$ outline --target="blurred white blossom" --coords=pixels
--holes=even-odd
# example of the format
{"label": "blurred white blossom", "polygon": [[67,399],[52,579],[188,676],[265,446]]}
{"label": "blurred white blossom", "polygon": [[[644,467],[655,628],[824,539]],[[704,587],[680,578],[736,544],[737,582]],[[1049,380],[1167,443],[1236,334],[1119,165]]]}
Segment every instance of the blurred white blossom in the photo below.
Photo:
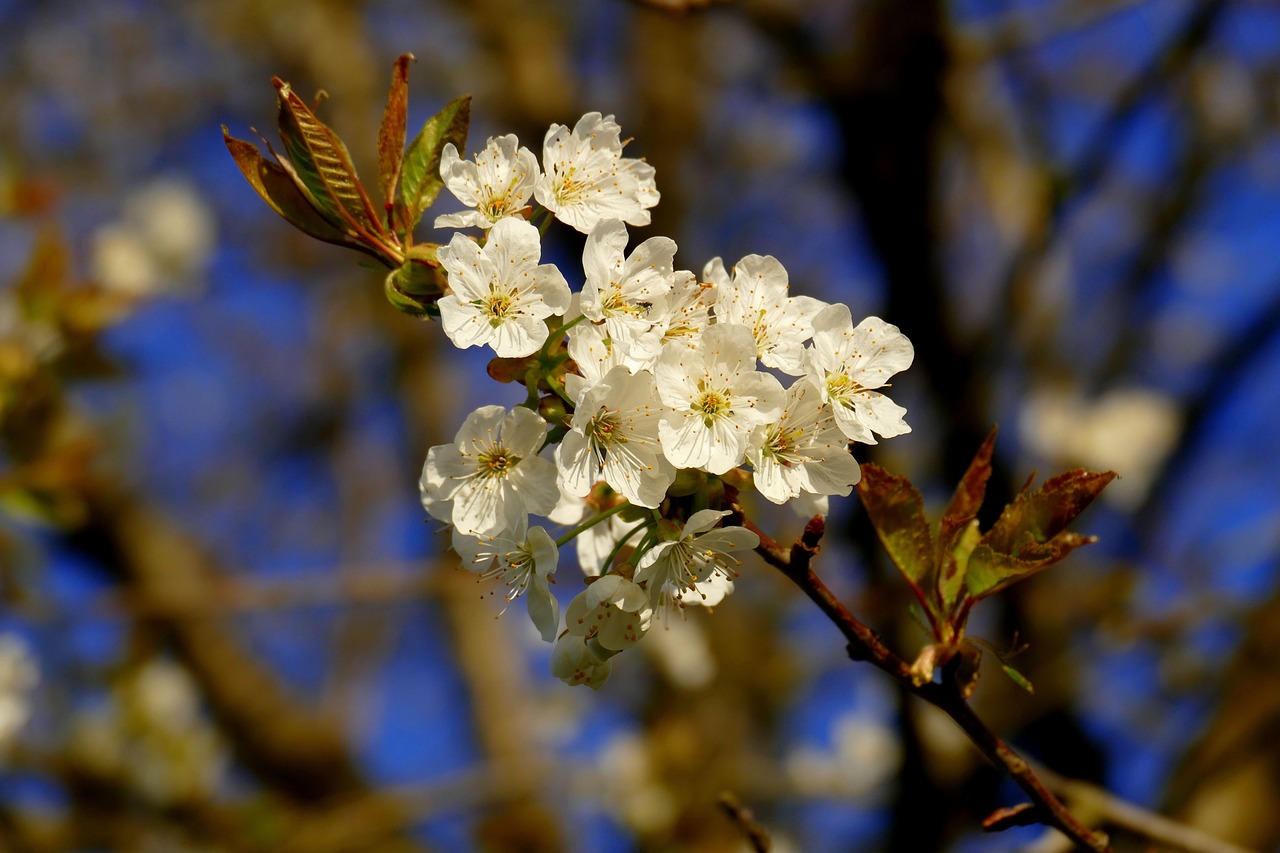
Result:
{"label": "blurred white blossom", "polygon": [[1094,470],[1115,470],[1119,475],[1102,494],[1103,498],[1123,508],[1134,508],[1143,501],[1152,483],[1175,446],[1181,431],[1181,416],[1177,405],[1171,398],[1152,390],[1133,387],[1111,389],[1095,399],[1089,399],[1073,388],[1046,387],[1031,392],[1024,404],[1020,416],[1021,433],[1037,454],[1059,465],[1078,465]]}
{"label": "blurred white blossom", "polygon": [[216,244],[216,221],[213,213],[192,184],[180,178],[163,178],[142,186],[125,200],[121,220],[102,225],[93,233],[91,263],[93,275],[104,288],[130,297],[139,298],[165,293],[189,292],[194,289],[209,262]]}
{"label": "blurred white blossom", "polygon": [[122,676],[106,703],[84,713],[76,720],[70,743],[73,758],[97,775],[123,778],[140,793],[156,803],[175,803],[205,797],[217,790],[228,765],[228,753],[215,728],[202,713],[196,686],[186,669],[166,659],[155,658]]}
{"label": "blurred white blossom", "polygon": [[6,749],[13,741],[32,715],[32,694],[39,681],[39,669],[27,643],[15,634],[0,635],[0,750]]}
{"label": "blurred white blossom", "polygon": [[861,713],[851,712],[838,718],[833,725],[831,749],[805,746],[795,749],[788,757],[786,762],[788,775],[797,793],[806,796],[849,798],[864,798],[873,796],[890,782],[902,761],[902,748],[896,733],[885,723]]}

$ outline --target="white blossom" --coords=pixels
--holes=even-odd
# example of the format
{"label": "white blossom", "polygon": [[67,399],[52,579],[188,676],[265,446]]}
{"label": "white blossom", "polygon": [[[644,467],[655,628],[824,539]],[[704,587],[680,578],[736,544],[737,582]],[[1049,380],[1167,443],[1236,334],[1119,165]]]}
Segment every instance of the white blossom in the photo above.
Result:
{"label": "white blossom", "polygon": [[[754,549],[759,543],[759,536],[743,527],[735,526],[713,529],[728,512],[706,509],[693,514],[685,524],[678,539],[661,542],[645,553],[638,562],[634,581],[645,585],[650,600],[657,607],[683,606],[688,603],[701,603],[702,594],[697,587],[717,576],[732,579],[741,563],[732,553]],[[722,585],[712,585],[723,595],[727,588]]]}
{"label": "white blossom", "polygon": [[744,256],[734,268],[731,281],[720,258],[713,259],[704,271],[704,277],[716,283],[715,317],[717,323],[739,324],[751,328],[756,344],[758,357],[763,364],[791,375],[804,375],[804,345],[813,334],[812,322],[815,315],[825,307],[825,303],[808,296],[789,297],[789,277],[781,263],[775,257],[754,255]]}
{"label": "white blossom", "polygon": [[450,243],[438,251],[437,256],[447,274],[451,291],[439,300],[442,325],[447,336],[460,349],[489,344],[499,357],[522,357],[536,353],[550,335],[545,319],[554,315],[563,315],[568,308],[571,294],[567,283],[558,268],[551,264],[538,265],[541,254],[540,238],[536,228],[520,218],[506,218],[493,225],[483,248],[462,234],[455,234]]}
{"label": "white blossom", "polygon": [[559,604],[549,588],[549,577],[555,573],[558,565],[558,548],[555,541],[544,528],[535,526],[522,536],[514,536],[508,533],[487,539],[479,539],[473,562],[463,565],[487,579],[497,579],[508,587],[505,598],[509,603],[522,595],[525,599],[529,615],[545,641],[554,642],[559,622]]}
{"label": "white blossom", "polygon": [[440,173],[447,189],[469,209],[463,212],[438,217],[434,223],[437,228],[462,228],[473,227],[488,229],[501,219],[519,213],[528,203],[539,175],[536,157],[528,148],[520,147],[516,135],[489,138],[484,149],[476,153],[474,162],[461,158],[454,143],[446,144],[441,153]]}
{"label": "white blossom", "polygon": [[621,347],[623,356],[640,359],[657,357],[663,329],[655,327],[655,322],[665,318],[667,309],[666,296],[672,285],[675,242],[665,237],[648,238],[626,255],[627,231],[622,221],[611,219],[600,222],[588,235],[583,255],[585,281],[580,296],[580,311],[591,323],[602,324],[614,347]]}
{"label": "white blossom", "polygon": [[877,443],[872,432],[886,438],[910,432],[910,428],[903,419],[906,410],[875,390],[885,386],[890,377],[910,366],[914,353],[911,343],[895,326],[875,317],[868,317],[854,327],[849,308],[842,304],[834,304],[822,310],[814,319],[813,345],[807,352],[807,378],[820,389],[823,402],[830,405],[840,429],[851,440],[869,444]]}
{"label": "white blossom", "polygon": [[550,668],[553,676],[571,685],[586,685],[597,691],[608,678],[611,672],[612,664],[611,660],[602,660],[595,655],[586,644],[586,638],[566,631],[557,639],[551,655]]}
{"label": "white blossom", "polygon": [[703,334],[711,323],[711,309],[716,299],[716,288],[714,284],[700,281],[689,271],[676,271],[672,277],[672,286],[667,299],[667,313],[661,324],[663,332],[660,341],[661,347],[676,346],[695,349],[700,345]]}
{"label": "white blossom", "polygon": [[574,413],[570,430],[556,449],[555,458],[561,488],[574,496],[585,497],[600,478],[632,504],[653,508],[660,504],[677,473],[664,456],[658,436],[661,415],[665,408],[658,398],[653,375],[647,371],[632,374],[622,365],[613,368],[598,382],[585,391]]}
{"label": "white blossom", "polygon": [[598,578],[570,602],[565,618],[566,627],[570,634],[584,638],[589,649],[597,645],[606,651],[599,654],[602,658],[613,652],[617,652],[633,646],[648,631],[654,611],[645,592],[639,585],[617,574],[609,574]]}
{"label": "white blossom", "polygon": [[604,326],[597,326],[587,322],[581,322],[569,331],[568,352],[580,373],[565,375],[565,391],[576,403],[590,386],[599,381],[615,366],[625,365],[634,371],[645,365],[625,356],[623,347],[614,347]]}
{"label": "white blossom", "polygon": [[651,221],[648,209],[656,205],[659,199],[652,166],[641,160],[622,157],[621,128],[612,117],[590,112],[581,117],[572,130],[563,125],[553,124],[544,138],[543,159],[544,174],[537,181],[534,192],[537,200],[561,221],[583,233],[589,233],[601,219],[618,219],[637,226],[646,225]]}
{"label": "white blossom", "polygon": [[785,394],[777,378],[756,370],[756,349],[749,327],[717,324],[707,328],[701,347],[693,351],[674,347],[664,350],[654,369],[662,402],[668,406],[659,426],[659,436],[666,458],[678,468],[701,468],[713,474],[722,474],[742,463],[750,436],[755,428],[778,417]]}
{"label": "white blossom", "polygon": [[430,449],[420,482],[424,508],[438,518],[445,510],[441,502],[448,502],[449,520],[458,532],[470,536],[485,537],[508,533],[520,535],[527,529],[527,514],[547,515],[555,507],[559,496],[555,483],[555,465],[537,455],[546,437],[546,422],[530,409],[520,408],[507,412],[500,406],[484,406],[469,415],[458,432],[454,444],[435,446]]}
{"label": "white blossom", "polygon": [[800,379],[788,389],[780,417],[775,421],[756,427],[747,451],[747,457],[755,470],[754,481],[756,488],[770,501],[781,505],[804,493],[847,496],[860,477],[859,467],[848,449],[848,441],[836,423],[831,407],[822,401],[820,391],[809,382]]}

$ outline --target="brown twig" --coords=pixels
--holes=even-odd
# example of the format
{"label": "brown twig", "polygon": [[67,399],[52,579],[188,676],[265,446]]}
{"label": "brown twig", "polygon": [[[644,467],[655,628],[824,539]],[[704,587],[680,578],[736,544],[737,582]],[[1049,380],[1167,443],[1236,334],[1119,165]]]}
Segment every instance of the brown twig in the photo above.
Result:
{"label": "brown twig", "polygon": [[718,804],[733,823],[741,829],[752,849],[756,853],[768,853],[772,848],[771,839],[767,831],[759,822],[751,811],[740,803],[734,794],[727,792],[722,792],[718,799]]}
{"label": "brown twig", "polygon": [[913,681],[909,665],[890,650],[875,633],[844,606],[812,569],[812,559],[820,550],[819,543],[824,532],[824,522],[820,515],[811,519],[800,538],[788,550],[755,526],[735,502],[729,507],[745,526],[761,538],[756,550],[768,563],[781,571],[814,601],[846,638],[851,659],[868,661],[892,677],[905,689],[947,713],[965,732],[980,751],[1009,774],[1042,813],[1043,822],[1061,831],[1083,850],[1105,853],[1111,849],[1106,835],[1089,829],[1076,819],[1054,795],[1023,758],[985,725],[972,709],[952,681],[933,682],[918,686]]}

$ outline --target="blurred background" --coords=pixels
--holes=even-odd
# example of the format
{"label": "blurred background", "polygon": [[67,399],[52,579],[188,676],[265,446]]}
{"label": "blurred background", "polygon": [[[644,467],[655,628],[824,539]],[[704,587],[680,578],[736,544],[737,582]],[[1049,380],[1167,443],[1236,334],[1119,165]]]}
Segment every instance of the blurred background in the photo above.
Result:
{"label": "blurred background", "polygon": [[[275,137],[274,74],[291,82],[345,139],[368,184],[375,183],[377,130],[394,57],[411,51],[410,131],[461,92],[474,94],[471,147],[507,131],[538,152],[546,126],[595,110],[616,115],[635,155],[654,164],[662,200],[643,236],[673,236],[684,269],[754,253],[778,256],[794,288],[895,322],[916,344],[916,364],[893,383],[914,432],[856,455],[909,475],[939,507],[993,423],[1001,428],[990,501],[998,509],[1033,471],[1113,467],[1121,476],[1077,525],[1102,541],[978,608],[973,629],[999,649],[1029,644],[1012,662],[1037,688],[1024,694],[989,660],[974,702],[993,728],[1059,772],[1260,851],[1280,850],[1280,79],[1280,5],[1262,0],[731,0],[715,4],[677,0],[187,0],[0,0],[0,768],[0,851],[742,851],[747,840],[715,803],[727,791],[752,810],[782,851],[1062,850],[1036,826],[984,837],[981,817],[1022,799],[943,716],[904,698],[878,671],[848,662],[837,630],[756,557],[723,605],[651,633],[597,694],[549,678],[548,651],[526,619],[454,565],[418,503],[415,483],[428,447],[448,441],[471,408],[522,396],[483,378],[484,353],[454,351],[437,326],[396,314],[356,255],[302,236],[259,201],[226,152],[218,126]],[[818,569],[830,586],[909,660],[926,641],[854,498],[836,501]],[[545,249],[572,276],[582,245],[559,233]],[[580,590],[571,565],[557,577],[563,602]],[[777,516],[779,539],[796,534],[799,519]],[[1118,832],[1117,850],[1152,849]]]}

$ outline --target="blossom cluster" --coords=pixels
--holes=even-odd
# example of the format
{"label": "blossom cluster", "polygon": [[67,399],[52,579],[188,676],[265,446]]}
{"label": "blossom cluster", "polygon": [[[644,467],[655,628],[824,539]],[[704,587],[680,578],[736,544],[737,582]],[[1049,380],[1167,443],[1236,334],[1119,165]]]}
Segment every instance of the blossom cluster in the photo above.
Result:
{"label": "blossom cluster", "polygon": [[[598,687],[609,674],[612,657],[640,640],[656,620],[687,605],[715,606],[732,590],[741,554],[759,545],[757,533],[727,521],[727,496],[750,483],[765,499],[809,514],[826,512],[829,495],[848,496],[860,473],[849,446],[907,433],[905,410],[879,391],[913,360],[913,345],[896,327],[874,316],[855,323],[848,306],[790,294],[786,268],[772,256],[748,255],[731,268],[715,257],[698,274],[675,268],[676,243],[653,236],[629,249],[628,225],[645,225],[659,197],[650,164],[622,156],[621,130],[611,117],[589,112],[572,129],[554,124],[545,136],[542,163],[512,135],[490,139],[471,161],[446,145],[440,167],[445,186],[469,209],[437,219],[437,227],[482,228],[480,239],[457,232],[437,253],[450,289],[438,302],[444,332],[457,347],[487,346],[526,381],[530,399],[514,409],[485,405],[467,417],[452,444],[431,447],[419,481],[422,503],[431,516],[452,527],[452,544],[468,569],[505,583],[509,602],[522,595],[542,638],[555,643],[551,669],[566,682]],[[541,236],[555,220],[586,234],[580,287],[575,290],[559,268],[541,262]],[[562,547],[572,540],[588,586],[567,606],[563,626],[549,585]],[[530,525],[530,515],[545,518],[547,525]]]}

